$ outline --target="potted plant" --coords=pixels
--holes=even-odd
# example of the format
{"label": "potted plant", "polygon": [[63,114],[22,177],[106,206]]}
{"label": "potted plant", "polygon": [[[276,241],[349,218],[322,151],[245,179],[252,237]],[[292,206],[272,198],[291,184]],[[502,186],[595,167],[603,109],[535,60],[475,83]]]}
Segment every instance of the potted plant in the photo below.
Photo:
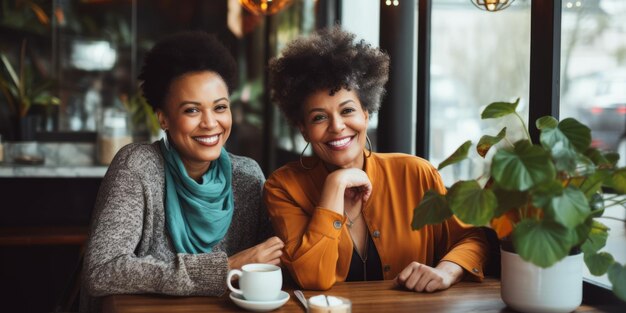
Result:
{"label": "potted plant", "polygon": [[48,80],[41,82],[36,80],[32,66],[25,61],[26,47],[26,41],[22,41],[18,67],[16,71],[5,54],[0,51],[0,91],[3,95],[8,106],[9,117],[10,121],[13,125],[14,139],[21,140],[33,140],[36,130],[46,123],[52,107],[60,104],[59,98],[51,95],[49,90],[52,85],[52,81]]}
{"label": "potted plant", "polygon": [[[479,226],[491,226],[501,239],[502,267],[502,298],[510,306],[519,311],[571,311],[580,305],[582,292],[582,259],[593,275],[601,275],[607,272],[615,294],[626,301],[626,268],[614,260],[610,254],[600,251],[606,243],[608,228],[594,219],[602,215],[605,205],[624,205],[626,198],[618,196],[626,192],[626,168],[617,168],[618,153],[603,153],[591,146],[591,129],[571,117],[560,121],[550,116],[539,118],[535,123],[540,132],[540,143],[532,142],[524,121],[516,111],[519,100],[513,102],[495,102],[487,106],[482,113],[481,119],[494,119],[509,116],[517,117],[525,133],[524,138],[513,142],[507,134],[507,127],[502,128],[495,136],[487,135],[481,137],[476,147],[478,154],[491,162],[487,172],[475,179],[455,182],[444,196],[433,190],[428,191],[415,211],[412,225],[415,230],[427,224],[439,223],[453,215],[468,224]],[[439,165],[438,170],[466,159],[472,143],[468,140]],[[602,195],[603,187],[611,188],[617,195]]]}
{"label": "potted plant", "polygon": [[160,139],[163,134],[156,114],[152,108],[147,102],[145,98],[140,93],[136,93],[129,98],[125,95],[120,96],[121,101],[125,108],[129,112],[131,119],[131,123],[135,132],[141,137],[145,137],[151,142]]}

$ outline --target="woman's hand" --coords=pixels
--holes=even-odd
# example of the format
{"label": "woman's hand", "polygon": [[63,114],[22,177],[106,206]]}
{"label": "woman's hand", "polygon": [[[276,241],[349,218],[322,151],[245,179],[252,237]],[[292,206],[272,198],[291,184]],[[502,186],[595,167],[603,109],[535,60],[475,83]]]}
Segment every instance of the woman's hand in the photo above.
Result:
{"label": "woman's hand", "polygon": [[363,202],[367,201],[371,194],[372,190],[372,186],[368,176],[365,172],[359,169],[352,168],[350,169],[342,169],[334,172],[333,174],[337,175],[338,179],[343,181],[345,185],[344,197],[353,201],[363,200]]}
{"label": "woman's hand", "polygon": [[364,203],[370,197],[371,193],[371,184],[367,185],[359,186],[356,187],[346,188],[344,194],[344,200],[355,202],[362,200]]}
{"label": "woman's hand", "polygon": [[275,236],[268,239],[264,242],[255,246],[242,251],[228,258],[228,264],[230,269],[239,269],[244,265],[250,263],[263,263],[276,265],[280,265],[280,258],[284,244],[280,238]]}
{"label": "woman's hand", "polygon": [[320,200],[319,206],[332,210],[340,214],[344,215],[344,201],[350,201],[354,203],[361,199],[364,203],[370,197],[372,190],[372,185],[366,173],[360,169],[352,168],[340,169],[335,171],[328,175],[326,179]]}
{"label": "woman's hand", "polygon": [[402,271],[398,275],[393,281],[398,285],[403,286],[410,290],[418,292],[432,292],[446,289],[461,279],[463,274],[463,269],[458,265],[454,263],[446,261],[442,261],[434,268],[417,262],[413,262]]}

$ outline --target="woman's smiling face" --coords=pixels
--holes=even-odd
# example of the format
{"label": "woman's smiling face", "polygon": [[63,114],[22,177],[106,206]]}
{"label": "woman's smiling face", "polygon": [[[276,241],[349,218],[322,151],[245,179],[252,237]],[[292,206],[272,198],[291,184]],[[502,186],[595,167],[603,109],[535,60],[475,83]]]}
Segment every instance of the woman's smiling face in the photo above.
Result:
{"label": "woman's smiling face", "polygon": [[172,81],[162,110],[158,110],[157,114],[162,128],[167,130],[171,143],[177,150],[189,175],[193,177],[195,173],[203,174],[208,168],[211,162],[219,157],[222,149],[231,132],[232,122],[228,89],[222,78],[214,72],[205,71],[188,73]]}
{"label": "woman's smiling face", "polygon": [[321,90],[313,93],[304,101],[303,114],[304,118],[300,126],[300,130],[305,139],[310,143],[316,155],[329,165],[340,168],[362,168],[364,160],[363,150],[365,146],[369,116],[368,112],[364,110],[358,97],[354,90],[341,89],[331,96],[327,90]]}

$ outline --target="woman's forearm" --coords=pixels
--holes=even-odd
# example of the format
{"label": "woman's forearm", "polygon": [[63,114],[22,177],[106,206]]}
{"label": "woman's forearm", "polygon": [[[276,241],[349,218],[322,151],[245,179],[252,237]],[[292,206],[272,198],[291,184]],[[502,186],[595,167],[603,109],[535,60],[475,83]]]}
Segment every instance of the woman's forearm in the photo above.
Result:
{"label": "woman's forearm", "polygon": [[344,214],[344,196],[346,187],[346,183],[342,181],[340,176],[335,174],[336,173],[331,173],[326,179],[320,198],[319,206],[335,212],[342,215]]}

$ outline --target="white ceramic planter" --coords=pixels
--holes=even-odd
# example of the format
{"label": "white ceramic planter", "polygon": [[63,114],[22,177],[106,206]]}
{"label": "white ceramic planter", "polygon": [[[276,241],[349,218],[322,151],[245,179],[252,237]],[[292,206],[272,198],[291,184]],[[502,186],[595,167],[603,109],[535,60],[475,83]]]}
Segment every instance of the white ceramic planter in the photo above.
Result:
{"label": "white ceramic planter", "polygon": [[582,303],[582,285],[583,253],[567,257],[550,267],[544,269],[522,259],[516,254],[501,250],[501,297],[508,306],[520,312],[570,312],[574,310]]}

